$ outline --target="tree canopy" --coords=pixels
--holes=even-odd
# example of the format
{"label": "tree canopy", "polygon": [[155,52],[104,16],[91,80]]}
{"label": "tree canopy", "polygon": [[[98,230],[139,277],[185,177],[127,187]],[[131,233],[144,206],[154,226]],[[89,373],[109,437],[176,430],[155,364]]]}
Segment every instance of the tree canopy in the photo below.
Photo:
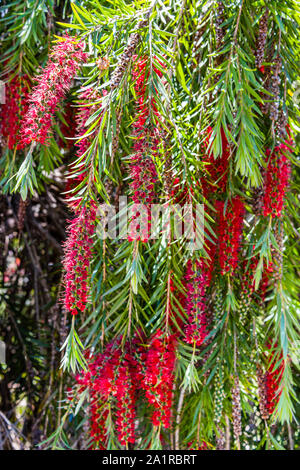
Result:
{"label": "tree canopy", "polygon": [[0,336],[7,354],[0,370],[0,448],[103,449],[280,450],[298,448],[299,334],[299,118],[298,43],[299,7],[295,0],[223,0],[155,0],[151,1],[53,0],[1,1],[0,12],[0,204],[1,208],[0,235]]}

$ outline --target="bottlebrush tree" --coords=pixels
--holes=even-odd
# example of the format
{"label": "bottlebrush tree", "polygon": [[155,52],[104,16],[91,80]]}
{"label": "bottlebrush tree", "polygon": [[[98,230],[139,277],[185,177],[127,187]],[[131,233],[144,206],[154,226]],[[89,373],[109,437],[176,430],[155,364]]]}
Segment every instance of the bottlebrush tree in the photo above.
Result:
{"label": "bottlebrush tree", "polygon": [[[299,300],[298,131],[297,33],[299,10],[296,1],[263,0],[215,1],[211,0],[97,1],[81,0],[61,2],[52,0],[4,2],[1,7],[1,103],[0,107],[1,249],[1,338],[6,342],[7,360],[1,367],[2,388],[0,424],[3,446],[88,449],[187,449],[192,450],[289,449],[299,446],[298,407]],[[196,211],[200,204],[203,220],[198,225]],[[162,220],[154,217],[154,207],[163,212]],[[177,229],[189,221],[190,233]],[[20,411],[21,399],[26,411]]]}

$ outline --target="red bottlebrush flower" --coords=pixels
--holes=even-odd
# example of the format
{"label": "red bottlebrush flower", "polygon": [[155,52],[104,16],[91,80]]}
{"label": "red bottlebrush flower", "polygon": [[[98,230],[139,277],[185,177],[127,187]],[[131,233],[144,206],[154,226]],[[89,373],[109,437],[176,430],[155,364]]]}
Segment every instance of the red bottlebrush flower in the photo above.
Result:
{"label": "red bottlebrush flower", "polygon": [[208,279],[202,269],[202,262],[196,261],[194,264],[189,260],[185,277],[186,297],[186,308],[188,315],[188,321],[189,323],[185,329],[185,341],[190,344],[194,344],[199,347],[203,344],[208,333],[207,330],[207,313],[205,293],[206,288],[208,285]]}
{"label": "red bottlebrush flower", "polygon": [[242,269],[242,277],[240,286],[241,288],[241,294],[242,303],[247,306],[255,289],[255,278],[254,280],[256,270],[258,263],[258,257],[254,256],[249,260],[244,260],[241,265]]}
{"label": "red bottlebrush flower", "polygon": [[49,60],[42,74],[37,79],[37,84],[34,88],[29,98],[29,108],[23,121],[21,130],[22,138],[22,145],[27,145],[34,141],[42,144],[46,144],[49,137],[54,115],[60,102],[62,101],[70,87],[73,79],[80,66],[87,58],[87,54],[83,52],[84,43],[76,41],[76,38],[66,37],[52,48]]}
{"label": "red bottlebrush flower", "polygon": [[[106,410],[109,404],[111,411],[111,417],[116,427],[120,444],[125,445],[128,443],[134,443],[135,396],[135,388],[134,388],[128,362],[122,353],[120,341],[116,341],[108,346],[102,355],[102,362],[104,358],[104,366],[97,365],[96,374],[94,381],[93,389],[97,391]],[[98,364],[101,362],[98,358]]]}
{"label": "red bottlebrush flower", "polygon": [[289,179],[291,171],[290,162],[285,153],[289,151],[289,147],[286,144],[291,145],[291,142],[285,142],[287,143],[276,146],[273,152],[268,149],[267,154],[269,158],[267,167],[265,171],[264,184],[263,209],[262,210],[264,216],[280,217],[282,213],[286,191],[288,186]]}
{"label": "red bottlebrush flower", "polygon": [[108,413],[108,407],[103,395],[101,388],[99,388],[98,380],[99,374],[107,365],[110,359],[110,355],[111,345],[109,345],[104,353],[93,356],[87,352],[86,354],[86,358],[88,365],[87,371],[81,373],[76,376],[76,380],[78,385],[78,392],[81,393],[88,389],[90,395],[89,416],[91,424],[90,428],[91,448],[94,449],[105,450],[107,446],[108,434],[107,425]]}
{"label": "red bottlebrush flower", "polygon": [[88,388],[90,395],[90,404],[89,411],[91,422],[91,436],[94,448],[105,450],[108,438],[108,418],[114,422],[120,444],[126,446],[135,442],[135,434],[134,430],[136,417],[135,408],[135,402],[138,390],[143,389],[149,402],[153,407],[152,422],[156,427],[161,425],[167,428],[171,425],[172,393],[174,380],[175,354],[175,336],[166,336],[159,330],[151,339],[147,349],[145,345],[145,339],[142,334],[136,335],[131,344],[125,343],[123,352],[121,346],[122,336],[107,345],[103,353],[93,356],[87,355],[88,370],[79,374],[76,378],[80,394]]}
{"label": "red bottlebrush flower", "polygon": [[243,202],[239,196],[235,196],[232,200],[228,202],[227,206],[221,201],[217,201],[217,209],[219,218],[218,235],[219,261],[222,275],[234,272],[238,265],[238,254],[240,246],[240,241],[242,233],[244,206]]}
{"label": "red bottlebrush flower", "polygon": [[[207,278],[207,285],[210,284],[215,266],[215,258],[216,254],[217,246],[216,240],[214,240],[212,235],[213,234],[209,233],[209,239],[207,238],[206,233],[204,233],[205,249],[207,254],[207,258],[203,259],[201,267],[202,272]],[[182,207],[186,204],[192,203],[192,199],[189,201],[189,193],[187,185],[180,185],[180,181],[179,178],[175,178],[173,182],[173,188],[171,192],[171,197],[173,204],[178,204]],[[194,189],[190,187],[190,194],[194,196],[195,192]],[[205,213],[209,211],[206,206],[204,206]],[[196,186],[198,186],[198,182],[196,182]]]}
{"label": "red bottlebrush flower", "polygon": [[[147,66],[147,59],[139,59],[135,64],[133,75],[135,79],[135,89],[137,97],[137,103],[136,107],[137,113],[137,117],[133,125],[135,142],[134,141],[133,153],[130,159],[131,199],[136,204],[145,204],[147,213],[143,222],[143,228],[139,227],[135,222],[139,215],[137,206],[133,206],[133,214],[130,227],[129,241],[138,240],[144,242],[148,241],[149,237],[150,205],[154,202],[155,196],[155,185],[158,179],[154,161],[159,142],[159,138],[158,121],[156,127],[150,126],[150,108],[154,117],[158,115],[154,98],[150,101],[146,94],[147,92],[147,86],[148,74],[146,70]],[[161,72],[154,68],[154,73],[161,77]],[[136,232],[138,229],[139,235]]]}
{"label": "red bottlebrush flower", "polygon": [[143,332],[139,330],[135,335],[132,340],[130,351],[130,355],[128,359],[130,363],[131,372],[133,380],[133,383],[137,384],[142,390],[142,384],[144,379],[146,358],[147,354],[146,347],[147,339]]}
{"label": "red bottlebrush flower", "polygon": [[90,430],[92,442],[93,443],[91,447],[95,449],[102,450],[106,450],[107,448],[108,435],[107,426],[107,421],[109,413],[108,409],[104,404],[100,402],[95,398],[94,398],[91,405],[90,409],[91,417],[91,428]]}
{"label": "red bottlebrush flower", "polygon": [[26,115],[28,107],[27,100],[30,88],[29,78],[25,75],[21,76],[17,75],[5,85],[5,103],[0,106],[0,135],[4,140],[4,144],[7,144],[8,148],[12,150],[15,146],[18,150],[22,149],[24,146],[20,140],[20,125],[23,118]]}
{"label": "red bottlebrush flower", "polygon": [[159,329],[153,336],[150,341],[144,369],[144,374],[143,387],[145,391],[146,397],[154,409],[151,419],[154,426],[163,426],[168,429],[171,424],[172,402],[172,392],[174,380],[174,370],[176,358],[175,349],[176,340],[174,335],[165,336]]}
{"label": "red bottlebrush flower", "polygon": [[[190,325],[186,328],[186,341],[190,343],[194,343],[196,331],[198,331],[198,338],[196,343],[199,347],[203,342],[206,335],[204,325],[206,321],[204,312],[196,314],[197,306],[196,298],[202,297],[204,303],[204,292],[210,284],[214,268],[216,245],[213,241],[209,240],[205,236],[205,247],[208,257],[196,263],[196,270],[202,270],[200,274],[204,291],[198,292],[198,285],[194,277],[197,277],[193,270],[191,261],[188,262],[187,271],[182,283],[183,288],[188,292],[184,293],[176,289],[177,308],[179,311],[186,309],[188,312]],[[173,182],[173,188],[171,192],[171,196],[173,204],[178,204],[183,207],[185,204],[190,203],[189,198],[189,193],[187,185],[181,186],[179,178],[175,178]],[[171,312],[176,323],[182,326],[182,319],[175,313]],[[194,195],[194,189],[190,187],[190,193]],[[172,281],[172,290],[175,290]],[[184,306],[181,310],[180,306]]]}
{"label": "red bottlebrush flower", "polygon": [[[135,204],[151,204],[154,200],[155,196],[155,192],[154,188],[157,181],[157,175],[155,166],[149,154],[147,155],[145,147],[139,142],[135,144],[135,148],[136,154],[131,157],[131,161],[130,176],[132,180],[130,184],[131,188],[133,192],[132,199]],[[151,151],[154,151],[153,147],[151,147]]]}
{"label": "red bottlebrush flower", "polygon": [[[149,73],[147,71],[147,67],[149,63],[147,58],[141,58],[137,60],[137,56],[134,57],[135,62],[135,66],[133,72],[133,77],[135,80],[135,89],[137,97],[137,105],[138,119],[133,124],[137,131],[137,135],[140,132],[145,133],[145,126],[147,125],[150,115],[150,110],[153,115],[158,118],[159,116],[157,109],[155,98],[148,99],[150,98],[147,95],[147,82],[149,77]],[[157,77],[161,77],[162,75],[161,71],[157,67],[153,66],[153,73],[157,75]],[[157,125],[158,123],[158,119],[155,119]],[[163,67],[164,66],[160,61],[160,65]]]}
{"label": "red bottlebrush flower", "polygon": [[109,406],[111,411],[111,417],[114,421],[118,435],[120,444],[126,446],[135,442],[134,421],[135,423],[135,406],[136,392],[139,382],[136,382],[135,367],[136,367],[135,360],[129,352],[129,345],[125,344],[125,352],[123,353],[121,347],[121,337],[107,345],[103,353],[87,359],[88,365],[88,371],[78,376],[77,381],[81,392],[88,388],[91,396],[90,416],[91,420],[91,436],[94,448],[105,449],[108,436],[107,424],[108,412]]}
{"label": "red bottlebrush flower", "polygon": [[76,218],[71,221],[67,240],[65,243],[65,255],[64,259],[65,279],[65,289],[64,304],[66,309],[74,315],[85,310],[88,293],[88,274],[90,261],[92,257],[92,237],[95,230],[96,206],[93,201],[89,207],[85,207],[80,210]]}
{"label": "red bottlebrush flower", "polygon": [[[212,128],[208,127],[206,131],[207,135],[203,144],[203,150],[205,154],[202,160],[204,164],[204,177],[201,178],[202,193],[205,198],[212,201],[212,197],[226,192],[226,188],[228,179],[228,172],[230,152],[229,144],[223,128],[221,128],[222,154],[218,158],[214,158],[213,152],[210,147],[210,139],[212,132]],[[211,240],[205,237],[205,247],[208,257],[205,263],[202,267],[203,273],[204,271],[207,276],[208,283],[210,283],[215,267],[215,260],[217,252],[217,240]],[[205,207],[205,212],[214,218],[214,215],[208,207]],[[210,239],[212,236],[209,232]]]}
{"label": "red bottlebrush flower", "polygon": [[228,141],[225,134],[223,128],[221,129],[222,149],[222,153],[219,157],[215,159],[213,153],[209,147],[209,140],[212,132],[212,128],[208,127],[207,131],[207,136],[204,143],[204,148],[206,153],[202,160],[205,164],[204,169],[205,177],[201,178],[201,183],[203,190],[203,194],[205,198],[210,198],[212,194],[225,192],[227,183],[228,167],[230,151]]}
{"label": "red bottlebrush flower", "polygon": [[[281,394],[280,384],[284,371],[284,363],[283,359],[282,352],[278,358],[273,350],[271,351],[268,360],[268,369],[265,376],[266,397],[267,401],[266,405],[269,413],[271,416],[275,410]],[[276,369],[276,363],[281,359],[281,364]],[[271,349],[271,345],[269,343],[268,348]]]}
{"label": "red bottlebrush flower", "polygon": [[116,391],[117,408],[116,417],[117,415],[116,424],[119,442],[123,445],[127,445],[129,443],[134,444],[135,440],[134,424],[135,416],[135,389],[130,371],[129,362],[127,361],[125,355],[125,360],[119,367],[116,381],[116,385],[117,393]]}
{"label": "red bottlebrush flower", "polygon": [[[130,185],[132,192],[132,200],[135,202],[131,208],[132,215],[129,226],[129,234],[128,239],[129,241],[140,240],[143,242],[148,242],[150,235],[151,205],[155,199],[155,185],[157,181],[157,175],[155,165],[152,160],[151,155],[146,153],[146,148],[140,143],[136,143],[135,146],[136,151],[139,144],[141,145],[140,149],[131,158],[130,173],[131,181]],[[140,213],[140,208],[139,204],[144,204],[145,206],[143,213]],[[153,156],[154,147],[152,145],[151,152]]]}

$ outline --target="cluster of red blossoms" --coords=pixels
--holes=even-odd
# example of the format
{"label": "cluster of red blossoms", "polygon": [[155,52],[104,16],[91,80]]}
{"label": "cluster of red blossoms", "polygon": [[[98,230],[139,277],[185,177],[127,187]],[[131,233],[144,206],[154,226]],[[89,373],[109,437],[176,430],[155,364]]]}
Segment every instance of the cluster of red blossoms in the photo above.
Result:
{"label": "cluster of red blossoms", "polygon": [[34,88],[29,98],[29,108],[22,123],[21,133],[22,137],[22,145],[27,145],[34,141],[42,144],[46,144],[52,124],[54,115],[60,102],[62,101],[71,85],[76,73],[82,64],[87,58],[87,54],[83,52],[84,44],[76,41],[76,39],[66,36],[56,45],[52,49],[49,61],[42,74],[37,79],[37,84]]}
{"label": "cluster of red blossoms", "polygon": [[[279,367],[276,367],[276,363],[278,362],[278,357],[275,357],[274,351],[272,351],[268,359],[268,369],[265,375],[265,380],[266,400],[267,400],[266,404],[269,414],[272,415],[276,407],[280,397],[281,392],[280,385],[281,380],[284,372],[284,363],[281,352],[280,357],[280,363]],[[271,349],[271,345],[269,343],[268,348]]]}
{"label": "cluster of red blossoms", "polygon": [[221,201],[217,201],[216,204],[219,219],[218,222],[218,240],[219,262],[221,270],[221,274],[232,273],[235,271],[238,265],[238,255],[240,247],[240,243],[242,234],[244,207],[243,202],[239,196],[235,196],[229,201],[227,205]]}
{"label": "cluster of red blossoms", "polygon": [[28,107],[27,100],[30,88],[30,83],[28,78],[26,75],[22,76],[16,75],[5,87],[5,103],[0,108],[0,134],[1,138],[4,138],[9,149],[14,149],[15,145],[18,150],[23,148],[24,146],[20,139],[20,124],[24,116],[26,115]]}
{"label": "cluster of red blossoms", "polygon": [[245,260],[242,264],[242,272],[243,272],[241,284],[242,294],[246,295],[247,297],[251,297],[255,289],[255,274],[258,263],[258,258],[257,256],[253,256],[250,260]]}
{"label": "cluster of red blossoms", "polygon": [[149,403],[153,406],[152,422],[155,426],[162,425],[168,429],[171,423],[172,391],[174,378],[175,354],[175,340],[173,336],[166,336],[159,330],[151,339],[147,347],[135,337],[132,344],[125,343],[123,352],[121,344],[122,336],[107,345],[104,352],[95,356],[88,356],[87,361],[89,365],[88,370],[82,373],[76,377],[80,393],[88,388],[90,395],[91,438],[95,449],[105,449],[108,437],[108,422],[109,415],[116,427],[119,442],[123,447],[135,443],[135,422],[136,418],[135,403],[139,392],[144,391]]}
{"label": "cluster of red blossoms", "polygon": [[176,344],[176,340],[174,335],[166,336],[162,331],[158,330],[150,340],[145,362],[143,382],[142,382],[146,397],[151,405],[155,408],[151,419],[154,426],[162,426],[168,429],[171,424],[172,402],[172,392],[174,380],[174,370],[176,358],[176,354],[175,350]]}
{"label": "cluster of red blossoms", "polygon": [[185,341],[190,344],[195,344],[198,348],[203,344],[208,333],[207,328],[208,324],[206,299],[205,294],[206,289],[209,283],[206,275],[202,268],[202,262],[198,261],[193,262],[189,260],[186,271],[185,278],[186,297],[185,304],[185,308],[188,315],[188,324],[185,329]]}
{"label": "cluster of red blossoms", "polygon": [[[159,142],[159,131],[150,124],[150,110],[154,117],[158,115],[154,98],[149,99],[147,96],[147,81],[148,77],[147,68],[148,59],[140,59],[135,62],[133,73],[135,81],[135,90],[137,97],[137,102],[136,106],[137,118],[133,124],[134,130],[134,139],[133,153],[130,159],[130,185],[132,192],[131,197],[134,203],[132,210],[133,214],[129,229],[129,241],[138,240],[144,242],[148,241],[149,237],[150,205],[154,202],[155,196],[155,185],[158,179],[154,160]],[[147,208],[147,213],[146,220],[142,221],[142,226],[141,228],[135,220],[140,216],[138,204],[145,204]],[[154,67],[154,73],[161,77],[161,72]]]}
{"label": "cluster of red blossoms", "polygon": [[[213,198],[225,193],[226,189],[228,177],[228,170],[230,150],[227,138],[223,128],[221,128],[222,154],[217,158],[215,158],[210,147],[210,140],[212,133],[212,128],[209,126],[206,130],[207,135],[203,144],[205,154],[203,158],[205,176],[201,178],[201,184],[204,197],[209,200],[212,204],[216,206],[217,212],[216,223],[220,224],[220,233],[218,233],[218,229],[215,230],[217,236],[220,235],[220,242],[221,246],[218,246],[218,240],[205,239],[205,247],[209,258],[203,266],[202,270],[207,276],[209,284],[215,267],[215,259],[217,255],[217,250],[222,251],[222,247],[226,241],[222,239],[224,233],[223,229],[225,229],[224,223],[227,218],[227,214],[223,217],[224,204],[219,201],[214,202]],[[205,211],[214,217],[209,208],[205,207]],[[228,229],[230,229],[230,225],[228,223]],[[224,260],[221,260],[222,265]],[[210,239],[212,236],[210,233]]]}
{"label": "cluster of red blossoms", "polygon": [[64,280],[65,286],[64,304],[66,309],[74,315],[84,311],[87,303],[88,287],[88,278],[90,261],[92,257],[93,234],[95,230],[96,208],[96,204],[92,201],[90,205],[77,210],[77,216],[71,222],[68,231],[68,236],[64,246],[65,253],[63,265],[66,272]]}
{"label": "cluster of red blossoms", "polygon": [[282,143],[275,147],[272,153],[269,149],[267,152],[267,156],[269,159],[267,168],[265,172],[264,185],[263,208],[263,215],[265,216],[280,217],[283,209],[285,195],[289,180],[291,169],[290,162],[286,155],[289,150],[288,144],[290,147],[293,142],[286,142],[286,144]]}
{"label": "cluster of red blossoms", "polygon": [[125,446],[128,442],[134,444],[135,440],[134,428],[135,410],[135,403],[136,385],[133,383],[131,371],[131,360],[129,363],[130,355],[126,360],[126,355],[125,358],[118,368],[118,375],[115,383],[116,391],[116,399],[118,404],[118,408],[116,414],[116,427],[118,434],[120,444]]}
{"label": "cluster of red blossoms", "polygon": [[201,183],[204,197],[207,198],[213,194],[218,193],[224,193],[226,189],[227,181],[229,157],[230,153],[229,145],[223,128],[221,128],[222,149],[222,153],[219,157],[215,159],[213,153],[209,147],[209,142],[212,132],[212,128],[208,127],[206,131],[207,132],[207,136],[204,143],[205,155],[203,159],[204,167],[205,177],[201,178]]}
{"label": "cluster of red blossoms", "polygon": [[115,423],[119,441],[121,445],[127,445],[135,442],[134,428],[135,412],[135,401],[136,387],[133,382],[135,363],[128,351],[128,345],[125,345],[125,352],[123,353],[121,347],[121,337],[119,339],[108,344],[104,352],[87,358],[89,365],[87,372],[82,373],[76,377],[81,392],[88,388],[90,396],[90,405],[91,437],[94,449],[106,449],[106,445],[108,437],[107,422],[110,414]]}

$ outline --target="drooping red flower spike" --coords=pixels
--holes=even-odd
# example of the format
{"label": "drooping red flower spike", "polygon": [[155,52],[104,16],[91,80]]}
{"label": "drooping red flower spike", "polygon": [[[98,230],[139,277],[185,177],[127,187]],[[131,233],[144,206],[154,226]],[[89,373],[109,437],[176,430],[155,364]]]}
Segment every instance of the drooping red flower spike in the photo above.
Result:
{"label": "drooping red flower spike", "polygon": [[[225,193],[228,180],[228,175],[230,152],[229,143],[223,128],[221,130],[222,153],[216,159],[210,146],[210,139],[212,132],[212,128],[208,127],[205,131],[205,138],[202,147],[204,154],[203,159],[202,157],[204,175],[200,180],[203,196],[212,204],[214,204],[214,199],[220,195]],[[202,270],[207,276],[209,284],[216,266],[215,259],[217,254],[218,240],[210,233],[208,233],[209,237],[205,236],[205,245],[204,247],[207,253],[207,258],[203,264]],[[204,212],[214,219],[215,215],[209,207],[205,204]],[[218,237],[217,225],[219,222],[219,214],[216,215],[216,224],[213,228],[216,237]]]}
{"label": "drooping red flower spike", "polygon": [[188,343],[193,345],[194,343],[198,348],[203,344],[208,333],[207,328],[208,324],[207,317],[207,308],[205,294],[206,289],[208,285],[208,277],[202,269],[202,261],[197,260],[193,262],[189,260],[185,276],[186,300],[186,309],[188,316],[188,323],[185,329],[185,336],[184,340]]}
{"label": "drooping red flower spike", "polygon": [[89,267],[92,257],[93,235],[95,231],[96,207],[95,203],[91,202],[89,206],[84,207],[78,210],[77,216],[71,222],[68,231],[68,236],[65,245],[64,267],[65,271],[65,276],[64,281],[65,285],[64,302],[65,308],[74,315],[84,311],[87,303],[88,295],[88,285]]}
{"label": "drooping red flower spike", "polygon": [[116,386],[116,399],[117,403],[116,420],[116,427],[120,444],[126,446],[126,445],[135,443],[135,409],[136,389],[137,385],[133,382],[133,378],[130,367],[130,358],[125,355],[124,359],[121,363],[117,371]]}
{"label": "drooping red flower spike", "polygon": [[136,393],[140,383],[135,380],[136,364],[136,360],[129,351],[129,344],[126,343],[124,352],[122,352],[121,343],[121,337],[108,344],[102,353],[87,358],[88,367],[88,371],[77,376],[77,382],[80,386],[79,391],[89,390],[91,401],[90,409],[91,429],[91,436],[94,449],[105,449],[108,436],[107,422],[109,410],[112,419],[117,432],[119,443],[123,446],[127,446],[135,443],[135,418],[136,420],[135,407]]}
{"label": "drooping red flower spike", "polygon": [[[144,242],[148,241],[150,235],[149,224],[151,211],[150,206],[155,201],[155,185],[158,179],[155,164],[154,162],[160,139],[159,134],[158,114],[154,97],[150,99],[147,95],[147,82],[149,73],[147,71],[148,60],[143,58],[136,61],[133,72],[133,76],[135,80],[135,91],[137,96],[136,111],[137,116],[133,126],[134,130],[133,134],[134,140],[133,153],[130,158],[130,166],[129,164],[130,177],[131,199],[136,204],[144,204],[146,208],[145,218],[142,222],[143,227],[141,227],[134,222],[140,215],[137,205],[132,208],[132,218],[129,230],[129,241],[138,240]],[[161,77],[161,72],[154,67],[154,73]],[[150,110],[155,122],[150,123]]]}
{"label": "drooping red flower spike", "polygon": [[209,147],[209,140],[213,129],[209,126],[206,130],[207,136],[203,144],[205,154],[202,160],[204,164],[204,170],[205,176],[201,178],[201,183],[204,197],[209,200],[215,193],[224,193],[226,190],[228,175],[228,170],[230,151],[229,145],[223,128],[221,128],[222,150],[222,154],[218,158],[214,158],[214,155],[212,151]]}
{"label": "drooping red flower spike", "polygon": [[219,261],[221,272],[221,274],[230,274],[234,272],[238,265],[238,255],[240,247],[240,243],[242,234],[243,220],[244,211],[245,211],[243,202],[239,196],[235,196],[229,201],[227,205],[222,201],[217,201],[216,206],[218,213],[218,239]]}
{"label": "drooping red flower spike", "polygon": [[174,379],[174,372],[176,357],[175,349],[176,345],[176,340],[174,335],[165,335],[162,331],[158,330],[152,337],[149,343],[145,361],[143,387],[147,398],[149,402],[154,408],[151,419],[154,426],[162,426],[168,429],[171,425],[172,407],[172,394]]}
{"label": "drooping red flower spike", "polygon": [[[267,410],[271,416],[274,412],[280,397],[282,391],[280,387],[281,382],[282,378],[284,372],[285,364],[283,360],[282,353],[278,356],[275,351],[271,349],[271,345],[269,342],[268,347],[270,350],[270,354],[268,358],[268,368],[265,374],[265,381],[267,405]],[[280,360],[280,364],[278,367],[277,364]]]}
{"label": "drooping red flower spike", "polygon": [[107,421],[109,413],[109,397],[112,392],[113,372],[115,365],[119,363],[119,355],[117,351],[113,351],[113,344],[109,343],[104,352],[96,355],[93,355],[88,352],[86,354],[86,359],[88,366],[87,370],[82,372],[76,376],[76,380],[79,387],[78,392],[82,394],[85,390],[89,390],[90,400],[89,409],[90,429],[91,447],[94,449],[105,450],[107,447],[108,436]]}
{"label": "drooping red flower spike", "polygon": [[23,121],[21,130],[22,138],[22,145],[28,145],[33,142],[47,144],[49,138],[54,115],[60,102],[61,102],[70,88],[73,80],[82,63],[86,61],[88,54],[83,52],[84,44],[69,36],[66,36],[52,48],[48,62],[41,75],[36,79],[38,83],[34,88],[29,98],[29,108]]}
{"label": "drooping red flower spike", "polygon": [[30,83],[29,78],[25,75],[21,76],[17,75],[5,85],[5,102],[0,107],[0,135],[7,145],[10,150],[15,148],[16,145],[17,151],[25,147],[20,138],[20,128],[21,122],[28,110],[28,105],[27,101],[30,88]]}
{"label": "drooping red flower spike", "polygon": [[282,213],[286,191],[287,189],[291,171],[291,167],[290,162],[287,156],[289,149],[288,145],[291,146],[292,142],[287,142],[276,146],[273,152],[269,150],[267,151],[268,165],[265,171],[264,184],[263,206],[262,210],[264,216],[280,217]]}

